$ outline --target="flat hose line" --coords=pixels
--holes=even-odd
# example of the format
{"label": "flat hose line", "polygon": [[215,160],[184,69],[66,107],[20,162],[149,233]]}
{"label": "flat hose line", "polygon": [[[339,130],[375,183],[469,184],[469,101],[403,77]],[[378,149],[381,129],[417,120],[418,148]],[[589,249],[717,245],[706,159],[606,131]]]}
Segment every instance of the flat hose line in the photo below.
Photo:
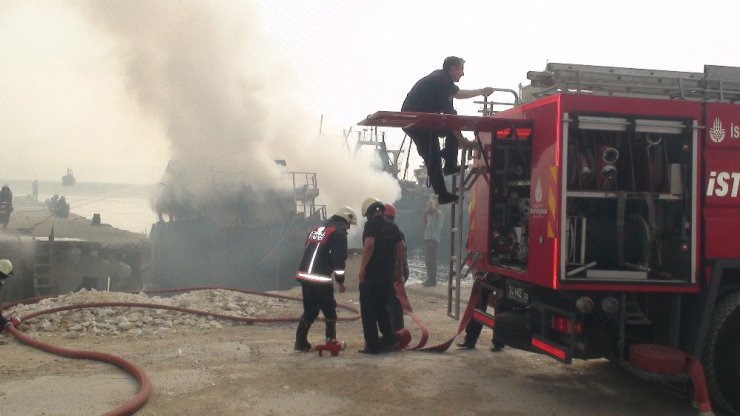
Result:
{"label": "flat hose line", "polygon": [[[146,373],[140,368],[131,362],[113,354],[94,351],[77,350],[59,347],[35,339],[21,333],[10,321],[4,329],[25,344],[47,352],[67,358],[92,360],[115,365],[134,377],[139,384],[139,388],[135,396],[120,406],[103,414],[107,416],[117,416],[130,415],[142,408],[148,399],[151,392],[151,383]],[[122,307],[164,309],[204,316],[208,316],[218,319],[249,323],[299,322],[300,317],[258,318],[239,317],[167,305],[148,303],[122,302],[94,302],[81,304],[61,306],[35,312],[20,318],[23,322],[40,316],[61,311],[102,307]],[[167,289],[144,292],[148,294],[185,292],[201,290],[225,290],[275,298],[298,301],[303,299],[298,297],[239,289],[212,287]],[[344,317],[338,317],[338,320],[349,321],[360,319],[358,310],[351,306],[337,303],[337,307],[354,313],[354,316]],[[48,297],[37,297],[12,303],[0,308],[1,311],[22,303],[27,304],[37,303]]]}
{"label": "flat hose line", "polygon": [[409,350],[416,350],[428,352],[444,352],[449,349],[455,338],[463,332],[472,318],[473,312],[477,306],[481,290],[480,286],[476,281],[472,286],[467,306],[462,317],[456,334],[448,340],[440,344],[434,346],[423,348],[428,340],[428,328],[414,312],[411,306],[403,284],[397,282],[393,284],[397,297],[400,302],[405,315],[410,316],[416,323],[419,327],[422,333],[420,340],[415,347],[404,347]]}

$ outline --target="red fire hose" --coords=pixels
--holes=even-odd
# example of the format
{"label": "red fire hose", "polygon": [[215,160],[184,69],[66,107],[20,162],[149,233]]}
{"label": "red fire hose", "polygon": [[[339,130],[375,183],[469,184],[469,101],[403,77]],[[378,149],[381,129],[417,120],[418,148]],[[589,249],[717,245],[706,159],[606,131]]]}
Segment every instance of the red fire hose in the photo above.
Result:
{"label": "red fire hose", "polygon": [[[12,324],[7,324],[5,330],[17,338],[20,342],[47,352],[68,358],[93,360],[115,365],[133,376],[139,384],[139,388],[135,396],[120,406],[104,414],[106,416],[117,416],[130,415],[142,408],[148,399],[151,391],[151,383],[145,372],[133,363],[115,355],[96,351],[86,351],[63,348],[42,342],[23,334]],[[204,316],[209,316],[217,319],[248,323],[295,322],[299,321],[300,317],[264,318],[257,318],[239,317],[167,305],[148,303],[108,302],[99,302],[56,307],[32,313],[22,317],[21,321],[56,312],[70,310],[103,307],[122,307],[164,309]],[[237,289],[210,287],[159,290],[145,293],[170,293],[212,289],[217,290],[227,290],[262,296],[299,301],[303,300],[297,297]],[[354,316],[339,317],[338,320],[349,321],[359,319],[359,311],[351,306],[337,303],[337,307],[354,313]],[[45,297],[37,297],[8,304],[0,310],[4,310],[21,303],[30,304],[39,302]]]}
{"label": "red fire hose", "polygon": [[394,283],[396,294],[400,302],[405,315],[410,316],[418,325],[422,333],[420,340],[416,346],[410,348],[406,347],[406,349],[413,350],[418,350],[432,352],[443,352],[447,350],[459,334],[462,333],[472,317],[473,311],[478,303],[480,290],[480,286],[475,282],[472,287],[467,306],[459,325],[457,333],[447,341],[439,345],[423,348],[428,340],[428,328],[415,314],[412,309],[403,285],[404,284]]}

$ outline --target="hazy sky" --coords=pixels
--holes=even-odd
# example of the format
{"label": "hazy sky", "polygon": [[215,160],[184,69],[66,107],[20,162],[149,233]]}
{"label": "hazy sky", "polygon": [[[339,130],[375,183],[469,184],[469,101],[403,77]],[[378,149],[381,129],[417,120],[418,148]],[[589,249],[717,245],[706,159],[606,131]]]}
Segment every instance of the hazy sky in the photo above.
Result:
{"label": "hazy sky", "polygon": [[[547,61],[700,72],[705,64],[740,66],[740,34],[732,20],[740,14],[740,2],[636,1],[443,1],[354,0],[174,1],[0,1],[0,140],[3,157],[0,179],[28,179],[59,180],[69,166],[81,182],[157,183],[169,158],[193,157],[225,159],[238,166],[249,165],[257,175],[272,158],[288,158],[289,168],[311,170],[324,158],[342,158],[337,167],[347,173],[355,166],[342,149],[341,132],[376,110],[397,110],[416,79],[440,67],[445,56],[456,55],[466,59],[466,74],[458,85],[462,88],[496,87],[517,89],[519,83],[526,83],[526,71],[544,69]],[[471,100],[456,102],[460,114],[475,114],[476,109]],[[357,180],[350,177],[328,178],[323,183]],[[325,136],[317,137],[321,114]],[[361,179],[387,186],[380,178]],[[397,141],[403,136],[391,131]]]}

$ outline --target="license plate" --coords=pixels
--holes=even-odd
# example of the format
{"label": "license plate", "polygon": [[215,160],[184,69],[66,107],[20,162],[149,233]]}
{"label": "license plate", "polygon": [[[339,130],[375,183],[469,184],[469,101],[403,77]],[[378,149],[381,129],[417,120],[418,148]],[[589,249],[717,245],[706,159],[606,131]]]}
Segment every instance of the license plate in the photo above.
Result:
{"label": "license plate", "polygon": [[530,304],[531,298],[531,289],[525,285],[517,284],[511,281],[508,281],[506,287],[506,298],[525,304]]}

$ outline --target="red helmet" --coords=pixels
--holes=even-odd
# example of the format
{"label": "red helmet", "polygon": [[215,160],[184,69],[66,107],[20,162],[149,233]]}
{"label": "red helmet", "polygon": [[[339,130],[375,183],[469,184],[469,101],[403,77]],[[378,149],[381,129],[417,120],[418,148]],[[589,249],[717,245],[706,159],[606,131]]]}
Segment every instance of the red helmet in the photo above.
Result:
{"label": "red helmet", "polygon": [[395,207],[391,204],[385,204],[384,208],[384,212],[383,215],[387,217],[394,218],[396,217],[396,211]]}

